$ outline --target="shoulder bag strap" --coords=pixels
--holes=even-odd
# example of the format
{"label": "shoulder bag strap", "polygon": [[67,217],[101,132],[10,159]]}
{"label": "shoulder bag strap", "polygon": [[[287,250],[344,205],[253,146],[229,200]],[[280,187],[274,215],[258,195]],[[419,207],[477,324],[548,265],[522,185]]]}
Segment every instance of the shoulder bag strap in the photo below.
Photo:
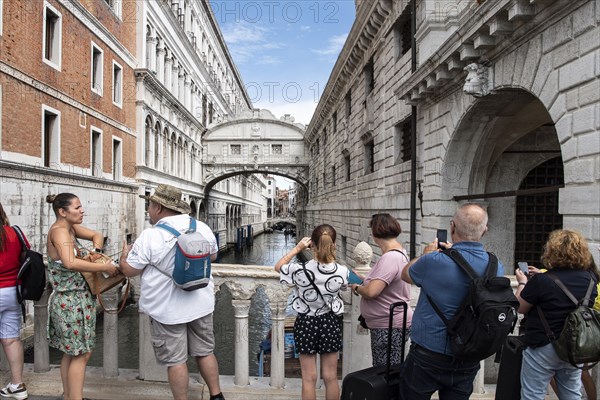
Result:
{"label": "shoulder bag strap", "polygon": [[307,278],[312,286],[316,291],[317,293],[321,298],[324,304],[324,305],[328,305],[330,309],[331,309],[330,305],[326,302],[323,296],[311,276],[306,268],[305,262],[302,262],[302,267]]}

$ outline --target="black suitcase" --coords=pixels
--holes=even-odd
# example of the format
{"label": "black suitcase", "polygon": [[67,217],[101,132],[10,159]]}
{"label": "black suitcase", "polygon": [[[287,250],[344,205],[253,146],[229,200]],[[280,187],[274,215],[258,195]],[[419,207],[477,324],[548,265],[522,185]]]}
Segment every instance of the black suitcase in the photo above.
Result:
{"label": "black suitcase", "polygon": [[495,396],[495,400],[520,400],[520,391],[521,389],[520,378],[522,359],[522,353],[525,346],[522,336],[508,336],[505,343],[502,348]]}
{"label": "black suitcase", "polygon": [[[390,365],[391,341],[391,329],[393,322],[393,315],[394,309],[398,306],[403,306],[404,312],[404,317],[406,315],[408,306],[406,302],[397,302],[390,305],[389,331],[387,352],[388,358],[387,365],[373,367],[351,373],[345,376],[342,385],[342,391],[341,400],[399,400],[400,368],[401,364]],[[402,322],[403,341],[401,349],[401,361],[404,362],[404,352],[406,337],[406,316]]]}

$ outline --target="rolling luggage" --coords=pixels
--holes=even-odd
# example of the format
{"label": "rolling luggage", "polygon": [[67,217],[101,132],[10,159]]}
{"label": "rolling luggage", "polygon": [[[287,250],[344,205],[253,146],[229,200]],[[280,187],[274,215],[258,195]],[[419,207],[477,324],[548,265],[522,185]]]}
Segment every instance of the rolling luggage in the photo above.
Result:
{"label": "rolling luggage", "polygon": [[[388,343],[387,350],[388,360],[386,365],[373,367],[351,373],[344,378],[342,385],[342,391],[341,400],[397,400],[399,397],[400,369],[401,364],[390,365],[391,341],[391,330],[393,322],[393,317],[394,309],[398,306],[402,306],[404,310],[404,317],[406,315],[408,306],[406,302],[397,302],[390,305],[390,310]],[[403,341],[401,349],[401,361],[404,362],[406,337],[406,316],[403,320]]]}
{"label": "rolling luggage", "polygon": [[522,353],[525,346],[523,342],[523,337],[517,336],[508,336],[505,343],[502,347],[496,389],[495,399],[500,400],[520,400],[520,391],[521,389],[520,378],[522,359]]}

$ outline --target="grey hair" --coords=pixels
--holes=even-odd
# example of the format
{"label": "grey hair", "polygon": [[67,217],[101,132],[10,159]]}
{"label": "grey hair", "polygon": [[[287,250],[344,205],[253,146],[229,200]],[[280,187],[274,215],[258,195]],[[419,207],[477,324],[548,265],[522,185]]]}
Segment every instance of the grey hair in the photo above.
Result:
{"label": "grey hair", "polygon": [[486,231],[488,219],[488,215],[486,210],[481,205],[473,203],[467,203],[460,206],[454,216],[454,223],[457,234],[462,238],[469,241],[479,241]]}

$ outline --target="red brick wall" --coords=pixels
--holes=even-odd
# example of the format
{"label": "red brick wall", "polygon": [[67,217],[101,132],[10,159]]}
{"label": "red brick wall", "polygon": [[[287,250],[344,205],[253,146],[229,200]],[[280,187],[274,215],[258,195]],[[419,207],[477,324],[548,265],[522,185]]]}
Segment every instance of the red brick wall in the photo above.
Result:
{"label": "red brick wall", "polygon": [[[133,69],[85,26],[67,9],[54,0],[49,0],[50,4],[62,14],[62,43],[61,72],[43,62],[42,50],[43,8],[44,2],[40,0],[12,0],[0,3],[4,5],[3,22],[3,34],[0,38],[0,61],[40,81],[111,119],[135,131],[135,82]],[[128,165],[135,163],[135,137],[112,126],[98,121],[88,115],[85,129],[79,126],[79,110],[45,94],[8,76],[0,74],[0,83],[3,87],[2,118],[2,150],[40,157],[41,151],[41,103],[61,111],[61,162],[85,168],[90,166],[90,124],[103,130],[103,172],[112,172],[112,135],[122,138],[123,164]],[[133,15],[137,6],[134,1],[123,1],[123,21],[119,21],[103,0],[86,0],[84,5],[121,43],[131,54],[135,54],[135,28]],[[103,97],[91,92],[91,41],[103,49]],[[121,109],[112,103],[112,63],[114,59],[123,68],[123,104]],[[123,176],[134,176],[133,168],[123,167]]]}

